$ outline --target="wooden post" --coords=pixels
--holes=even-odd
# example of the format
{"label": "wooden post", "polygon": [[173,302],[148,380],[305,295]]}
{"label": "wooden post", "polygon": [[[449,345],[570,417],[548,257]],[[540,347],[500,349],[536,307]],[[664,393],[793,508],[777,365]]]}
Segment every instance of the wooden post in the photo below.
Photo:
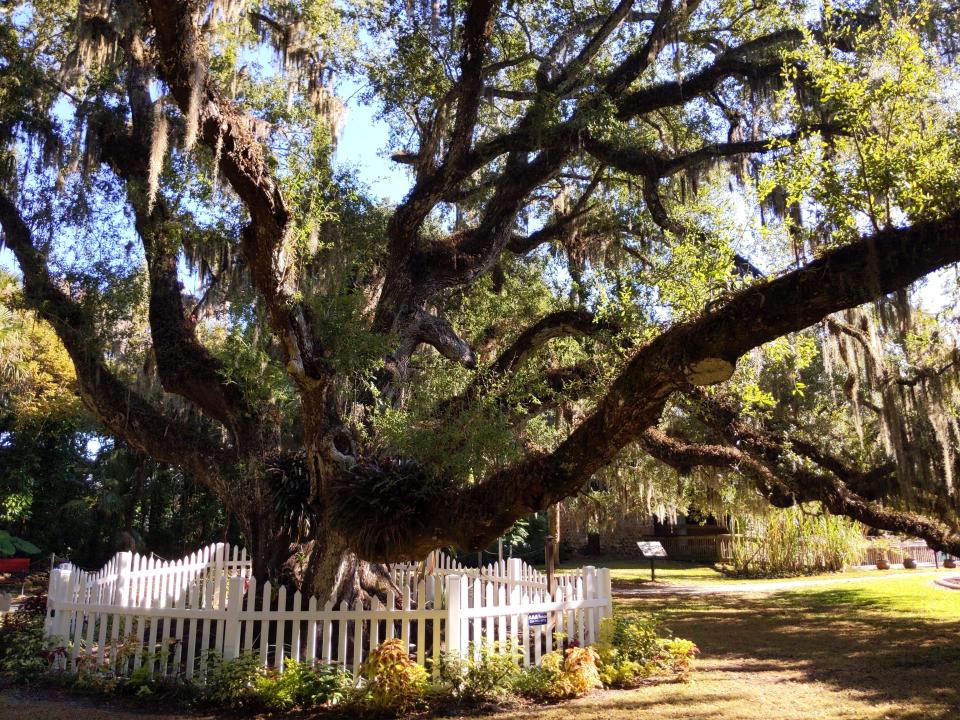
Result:
{"label": "wooden post", "polygon": [[513,605],[519,604],[521,592],[519,583],[522,576],[522,559],[510,557],[507,562],[507,590],[510,604]]}
{"label": "wooden post", "polygon": [[462,603],[461,592],[461,581],[466,579],[462,576],[450,574],[446,576],[446,618],[445,651],[448,656],[462,656],[461,619],[460,619]]}
{"label": "wooden post", "polygon": [[117,580],[113,602],[120,607],[129,607],[130,578],[130,573],[132,566],[133,556],[132,552],[121,552],[117,554]]}
{"label": "wooden post", "polygon": [[603,610],[602,617],[609,618],[613,618],[612,580],[609,568],[601,568],[598,572],[598,581],[602,597],[607,600],[607,604]]}
{"label": "wooden post", "polygon": [[225,660],[237,659],[240,652],[241,628],[241,611],[244,594],[244,578],[238,575],[229,577],[228,593],[226,599],[223,654]]}

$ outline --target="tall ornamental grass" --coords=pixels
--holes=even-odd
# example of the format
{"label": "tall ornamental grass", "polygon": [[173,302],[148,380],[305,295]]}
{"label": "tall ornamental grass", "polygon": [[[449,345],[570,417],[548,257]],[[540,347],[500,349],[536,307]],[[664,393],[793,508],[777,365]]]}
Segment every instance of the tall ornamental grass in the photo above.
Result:
{"label": "tall ornamental grass", "polygon": [[843,517],[828,514],[816,504],[806,504],[761,515],[753,515],[733,518],[730,552],[730,570],[737,575],[755,577],[782,576],[837,571],[860,562],[864,548],[863,525]]}

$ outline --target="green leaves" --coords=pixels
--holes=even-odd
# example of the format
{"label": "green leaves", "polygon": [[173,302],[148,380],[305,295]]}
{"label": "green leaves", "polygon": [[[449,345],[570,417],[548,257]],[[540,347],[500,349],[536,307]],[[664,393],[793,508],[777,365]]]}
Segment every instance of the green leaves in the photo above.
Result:
{"label": "green leaves", "polygon": [[41,551],[37,546],[30,542],[21,538],[11,535],[8,531],[0,530],[0,556],[13,556],[19,552],[28,555],[38,555]]}
{"label": "green leaves", "polygon": [[793,62],[787,79],[804,90],[797,105],[781,96],[797,126],[826,121],[839,129],[829,138],[816,135],[800,143],[768,169],[762,187],[767,196],[777,186],[785,187],[788,205],[813,202],[824,226],[834,229],[832,242],[846,242],[869,228],[876,230],[909,221],[940,217],[955,208],[960,182],[960,118],[954,98],[959,77],[956,66],[945,60],[921,35],[927,16],[925,9],[897,17],[882,13],[877,24],[855,31],[850,41],[855,51],[843,53],[832,51],[820,39],[809,36],[803,47],[790,55]]}

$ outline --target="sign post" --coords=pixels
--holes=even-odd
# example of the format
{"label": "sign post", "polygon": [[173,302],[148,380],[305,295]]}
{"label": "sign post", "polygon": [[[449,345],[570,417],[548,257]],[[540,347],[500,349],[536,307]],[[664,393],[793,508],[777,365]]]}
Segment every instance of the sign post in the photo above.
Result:
{"label": "sign post", "polygon": [[651,581],[655,581],[655,558],[666,558],[667,554],[665,549],[660,541],[638,541],[637,544],[643,557],[650,560],[651,574]]}

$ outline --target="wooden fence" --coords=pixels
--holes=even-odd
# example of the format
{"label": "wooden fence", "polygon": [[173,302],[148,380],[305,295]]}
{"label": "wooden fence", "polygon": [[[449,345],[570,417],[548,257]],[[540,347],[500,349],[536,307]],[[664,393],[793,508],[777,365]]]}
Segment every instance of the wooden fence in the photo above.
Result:
{"label": "wooden fence", "polygon": [[286,660],[322,661],[356,673],[369,651],[388,638],[400,637],[414,659],[437,673],[442,653],[479,654],[484,644],[504,653],[510,646],[527,666],[538,663],[542,654],[560,646],[560,634],[584,644],[596,643],[600,620],[613,614],[609,570],[586,567],[576,575],[559,577],[552,593],[517,559],[480,572],[447,567],[435,572],[415,571],[413,566],[394,567],[399,593],[389,592],[384,603],[321,605],[317,599],[259,582],[249,574],[250,564],[243,551],[218,543],[175,563],[158,563],[121,552],[99,573],[87,573],[67,564],[51,572],[46,624],[47,636],[60,639],[64,650],[60,666],[72,670],[85,663],[123,676],[146,666],[147,674],[191,678],[203,674],[214,654],[229,660],[247,652],[257,654],[262,665],[282,671]]}
{"label": "wooden fence", "polygon": [[888,540],[880,543],[868,539],[863,548],[861,564],[874,565],[882,558],[896,564],[902,564],[905,558],[911,558],[919,564],[936,564],[935,551],[922,540],[905,540],[894,543]]}
{"label": "wooden fence", "polygon": [[[476,568],[466,567],[442,551],[437,550],[432,552],[425,560],[419,563],[405,563],[390,565],[394,580],[399,586],[409,582],[409,578],[429,574],[442,576],[451,575],[462,575],[487,578],[491,582],[524,588],[532,592],[548,587],[548,576],[534,567],[518,559],[504,559]],[[564,569],[557,574],[556,581],[563,584],[575,583],[577,579],[583,577],[583,569]]]}

